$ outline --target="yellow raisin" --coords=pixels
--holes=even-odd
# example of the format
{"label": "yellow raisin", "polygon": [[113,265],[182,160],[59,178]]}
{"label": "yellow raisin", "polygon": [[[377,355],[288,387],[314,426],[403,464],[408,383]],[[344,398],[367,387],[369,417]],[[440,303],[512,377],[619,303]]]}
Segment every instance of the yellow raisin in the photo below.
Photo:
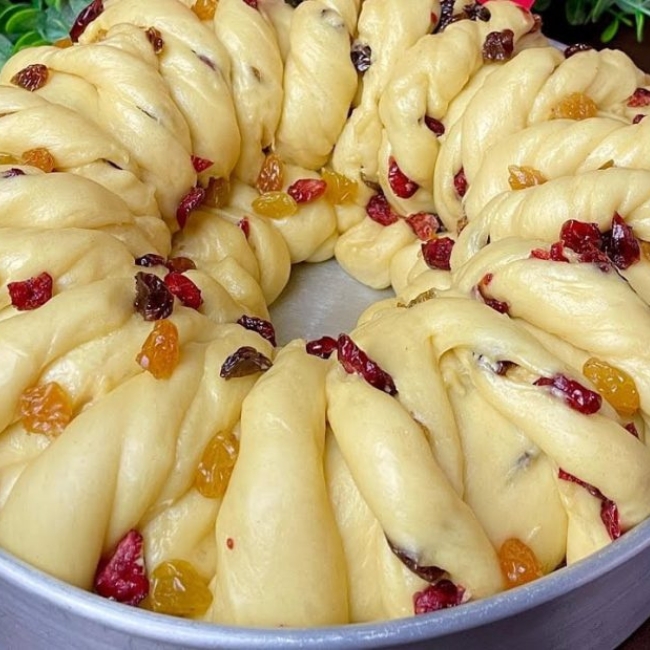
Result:
{"label": "yellow raisin", "polygon": [[285,192],[272,191],[261,195],[252,202],[252,206],[255,212],[261,215],[273,218],[281,218],[293,215],[297,212],[298,206],[295,200]]}
{"label": "yellow raisin", "polygon": [[327,184],[326,198],[334,205],[353,202],[356,199],[358,191],[358,182],[334,171],[324,169],[321,174],[322,178]]}
{"label": "yellow raisin", "polygon": [[166,379],[170,377],[178,364],[180,355],[178,329],[169,319],[162,319],[155,322],[154,326],[144,343],[141,350],[135,359],[141,367],[149,372],[157,379]]}
{"label": "yellow raisin", "polygon": [[260,193],[276,192],[281,190],[284,182],[284,164],[279,156],[273,153],[269,153],[265,158],[256,181],[256,187]]}
{"label": "yellow raisin", "polygon": [[218,0],[197,0],[192,7],[193,12],[197,15],[200,20],[213,20],[216,11]]}
{"label": "yellow raisin", "polygon": [[519,539],[515,538],[510,538],[505,541],[499,550],[498,555],[502,572],[508,588],[514,587],[525,584],[543,576],[543,572],[537,558],[531,548]]}
{"label": "yellow raisin", "polygon": [[646,260],[650,262],[650,242],[642,241],[640,239],[640,245],[641,251]]}
{"label": "yellow raisin", "polygon": [[7,152],[0,152],[0,165],[9,165],[18,164],[20,161],[14,155]]}
{"label": "yellow raisin", "polygon": [[147,607],[153,611],[183,617],[198,617],[206,612],[212,601],[212,595],[206,583],[191,563],[185,560],[174,559],[160,563],[153,571],[150,577],[150,589],[147,601]]}
{"label": "yellow raisin", "polygon": [[519,190],[545,183],[547,180],[540,171],[532,167],[528,166],[509,165],[508,169],[509,173],[509,177],[508,181],[512,190]]}
{"label": "yellow raisin", "polygon": [[70,47],[73,45],[72,40],[68,37],[57,40],[53,44],[54,46],[63,49]]}
{"label": "yellow raisin", "polygon": [[73,407],[71,398],[64,388],[56,382],[50,382],[24,390],[21,396],[19,407],[22,425],[28,432],[41,434],[54,438],[61,434],[72,418]]}
{"label": "yellow raisin", "polygon": [[230,184],[227,178],[210,177],[208,181],[208,185],[206,189],[203,204],[209,207],[223,208],[228,204],[230,193]]}
{"label": "yellow raisin", "polygon": [[598,112],[598,108],[594,100],[584,93],[576,92],[567,96],[552,109],[552,118],[563,118],[577,120],[581,120],[596,116]]}
{"label": "yellow raisin", "polygon": [[225,433],[220,432],[213,437],[205,448],[196,472],[194,485],[198,492],[206,498],[220,498],[224,496],[231,475],[239,452],[239,442],[231,432]]}
{"label": "yellow raisin", "polygon": [[613,159],[609,159],[598,168],[600,170],[604,170],[612,168],[615,166],[615,162]]}
{"label": "yellow raisin", "polygon": [[583,367],[583,373],[594,385],[603,398],[621,415],[631,416],[640,408],[640,399],[634,379],[625,371],[593,357],[587,360]]}
{"label": "yellow raisin", "polygon": [[55,162],[51,153],[45,148],[40,147],[25,151],[22,155],[22,163],[38,168],[47,173],[53,172],[55,166]]}

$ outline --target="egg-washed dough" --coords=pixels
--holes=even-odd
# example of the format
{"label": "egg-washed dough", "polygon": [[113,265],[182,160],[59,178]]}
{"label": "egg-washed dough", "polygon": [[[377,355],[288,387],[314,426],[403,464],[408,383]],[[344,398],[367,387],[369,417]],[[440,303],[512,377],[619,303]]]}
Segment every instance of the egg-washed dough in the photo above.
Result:
{"label": "egg-washed dough", "polygon": [[[142,533],[148,575],[163,561],[186,560],[214,594],[205,621],[252,626],[317,626],[411,616],[417,596],[431,587],[420,569],[436,570],[463,590],[463,602],[506,589],[498,555],[503,542],[516,537],[531,548],[544,574],[581,559],[611,542],[595,489],[616,505],[622,533],[650,516],[650,362],[644,341],[650,300],[647,145],[646,108],[628,99],[649,80],[620,52],[580,52],[566,59],[537,32],[531,15],[505,0],[488,2],[488,21],[462,19],[431,35],[442,6],[432,0],[305,0],[296,9],[278,0],[221,0],[214,16],[199,21],[191,0],[110,0],[72,48],[42,47],[20,51],[0,73],[0,422],[0,544],[19,557],[77,586],[92,590],[97,565],[132,528]],[[284,289],[293,263],[322,261],[335,254],[347,272],[372,287],[394,286],[398,297],[368,307],[350,338],[395,380],[396,396],[378,390],[357,373],[347,374],[334,353],[327,361],[307,354],[302,339],[276,350],[267,339],[237,323],[243,315],[268,319],[268,307]],[[135,360],[153,326],[134,310],[136,272],[167,276],[166,265],[139,266],[134,259],[153,252],[163,258],[190,257],[198,267],[182,272],[201,292],[203,303],[193,310],[176,299],[170,319],[180,331],[180,362],[169,379],[156,379]],[[577,218],[608,231],[617,212],[640,242],[640,259],[625,270],[604,270],[569,253],[569,263],[530,257],[558,240],[563,222]],[[324,166],[358,182],[356,199],[337,205],[329,195],[299,205],[295,215],[271,219],[254,212],[259,170],[271,150],[284,160],[283,192],[298,180],[319,180]],[[621,414],[606,399],[591,416],[572,409],[558,391],[535,381],[560,374],[595,392],[582,367],[592,357],[628,373],[639,393],[639,409]],[[59,437],[51,439],[25,431],[17,406],[25,388],[58,382],[72,399],[74,418]],[[208,499],[199,492],[194,478],[205,448],[217,432],[230,432],[242,443],[224,498]],[[420,242],[404,218],[415,212],[438,210],[454,244],[450,271],[427,267]],[[20,311],[12,305],[8,286],[47,271],[53,278],[53,297],[35,310]],[[243,345],[253,347],[273,362],[269,370],[227,380],[219,375],[224,360]],[[585,92],[597,103],[599,115],[586,120],[550,119],[553,107],[570,92]],[[507,62],[483,62],[482,49],[487,33],[513,29],[515,53]],[[410,200],[396,198],[387,180],[389,156],[421,187]],[[386,228],[366,216],[366,203],[379,190],[384,192],[398,220]],[[544,175],[546,183],[513,192],[508,181],[510,165],[531,166]],[[41,63],[50,71],[45,85],[31,93],[11,81],[25,66]],[[371,46],[371,67],[359,77],[349,57],[351,44]],[[42,147],[54,157],[52,173],[24,164],[23,155]],[[462,167],[470,184],[464,200],[456,195],[451,179]],[[446,133],[437,138],[422,121],[425,115],[442,121]],[[486,298],[507,304],[507,314],[489,308]],[[223,183],[223,196],[210,197],[213,180]],[[559,478],[561,469],[593,488]],[[207,198],[187,207],[194,193],[206,191]]]}

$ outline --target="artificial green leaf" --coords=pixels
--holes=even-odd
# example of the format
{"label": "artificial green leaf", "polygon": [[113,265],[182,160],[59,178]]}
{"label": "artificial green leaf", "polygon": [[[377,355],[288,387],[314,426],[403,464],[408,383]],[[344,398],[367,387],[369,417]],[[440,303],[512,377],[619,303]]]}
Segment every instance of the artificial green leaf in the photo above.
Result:
{"label": "artificial green leaf", "polygon": [[565,12],[567,20],[571,25],[584,24],[588,18],[588,14],[585,9],[584,3],[580,0],[567,0],[565,7]]}
{"label": "artificial green leaf", "polygon": [[603,43],[607,43],[613,39],[618,31],[619,27],[619,22],[618,18],[614,18],[610,24],[603,31],[600,38]]}
{"label": "artificial green leaf", "polygon": [[22,11],[25,9],[25,6],[20,4],[14,4],[6,7],[0,11],[0,34],[7,35],[6,27],[7,23],[13,15]]}
{"label": "artificial green leaf", "polygon": [[29,7],[25,7],[14,13],[7,19],[4,30],[6,34],[23,34],[28,31],[36,29],[41,13],[39,10]]}
{"label": "artificial green leaf", "polygon": [[5,35],[0,34],[0,66],[2,66],[6,61],[13,53],[13,45],[9,39]]}
{"label": "artificial green leaf", "polygon": [[643,38],[644,27],[645,19],[645,14],[638,12],[636,15],[636,37],[638,42],[642,42]]}
{"label": "artificial green leaf", "polygon": [[31,47],[43,45],[48,45],[49,41],[43,39],[39,32],[35,31],[31,31],[22,35],[16,42],[13,49],[15,53],[16,52],[27,47]]}

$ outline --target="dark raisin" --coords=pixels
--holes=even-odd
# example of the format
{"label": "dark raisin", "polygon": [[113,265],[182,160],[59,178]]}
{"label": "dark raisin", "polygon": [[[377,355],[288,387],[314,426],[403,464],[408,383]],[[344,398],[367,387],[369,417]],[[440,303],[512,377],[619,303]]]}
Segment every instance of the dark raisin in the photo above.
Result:
{"label": "dark raisin", "polygon": [[163,50],[164,42],[160,31],[153,27],[149,27],[145,33],[147,37],[153,48],[155,54],[158,54]]}
{"label": "dark raisin", "polygon": [[400,561],[412,572],[419,577],[428,582],[433,583],[439,580],[444,575],[445,571],[437,566],[422,566],[405,551],[393,544],[390,539],[386,538],[389,546],[391,550]]}
{"label": "dark raisin", "polygon": [[323,359],[329,359],[332,353],[337,350],[338,343],[336,339],[328,336],[324,336],[319,339],[306,342],[306,352],[314,356],[317,356]]}
{"label": "dark raisin", "polygon": [[276,336],[274,328],[271,322],[254,316],[242,315],[236,322],[247,330],[255,331],[261,336],[268,341],[275,347],[276,345]]}
{"label": "dark raisin", "polygon": [[591,46],[583,43],[576,43],[564,49],[564,55],[567,59],[576,54],[586,51],[595,49]]}
{"label": "dark raisin", "polygon": [[135,264],[142,267],[151,267],[161,265],[165,265],[166,261],[164,257],[160,255],[152,253],[148,253],[135,259]]}
{"label": "dark raisin", "polygon": [[370,46],[356,41],[352,46],[350,54],[352,62],[355,68],[359,73],[363,74],[371,67],[372,51]]}
{"label": "dark raisin", "polygon": [[514,32],[509,29],[505,29],[499,32],[490,32],[487,36],[483,45],[482,52],[484,61],[505,61],[511,59],[514,49]]}
{"label": "dark raisin", "polygon": [[174,297],[166,285],[164,281],[154,274],[139,272],[135,275],[136,295],[134,302],[134,306],[137,312],[141,314],[146,321],[153,321],[166,318],[171,315],[173,309]]}
{"label": "dark raisin", "polygon": [[612,229],[603,236],[604,251],[615,266],[621,270],[625,270],[640,260],[641,251],[639,243],[631,228],[619,214],[615,214],[612,221]]}
{"label": "dark raisin", "polygon": [[445,125],[439,120],[433,117],[425,116],[424,121],[426,125],[435,135],[439,137],[445,134]]}
{"label": "dark raisin", "polygon": [[294,8],[296,8],[304,1],[302,0],[285,0],[285,3],[289,5]]}
{"label": "dark raisin", "polygon": [[341,334],[338,339],[337,344],[338,359],[345,371],[350,374],[358,374],[364,378],[371,386],[392,396],[396,395],[398,391],[391,376],[386,372],[374,361],[365,354],[347,334]]}
{"label": "dark raisin", "polygon": [[463,587],[456,585],[448,580],[444,579],[420,592],[416,592],[413,597],[414,609],[414,614],[418,615],[440,610],[456,606],[462,603],[463,597],[465,591]]}
{"label": "dark raisin", "polygon": [[49,75],[49,71],[46,65],[40,64],[31,64],[20,70],[11,78],[10,82],[15,85],[32,92],[37,90],[44,86],[48,79]]}
{"label": "dark raisin", "polygon": [[578,382],[567,377],[561,374],[557,374],[550,378],[546,377],[542,377],[535,381],[533,385],[540,386],[549,386],[555,391],[561,393],[566,404],[571,408],[583,414],[588,415],[596,413],[600,409],[602,402],[602,397],[597,393],[585,387]]}
{"label": "dark raisin", "polygon": [[79,38],[83,33],[88,25],[98,17],[103,12],[104,8],[102,0],[94,0],[90,4],[81,11],[76,18],[70,30],[69,34],[70,38],[73,43],[78,42]]}
{"label": "dark raisin", "polygon": [[4,178],[11,178],[13,177],[25,175],[24,171],[18,168],[12,168],[3,172],[2,171],[1,177]]}
{"label": "dark raisin", "polygon": [[480,2],[476,2],[464,6],[463,11],[464,16],[470,20],[486,22],[490,20],[491,16],[490,11],[484,6]]}
{"label": "dark raisin", "polygon": [[227,358],[222,365],[219,376],[227,380],[247,376],[259,372],[263,372],[271,368],[272,362],[264,355],[251,346],[242,346]]}
{"label": "dark raisin", "polygon": [[455,0],[441,0],[440,4],[440,8],[441,12],[440,19],[437,25],[436,31],[443,31],[447,26],[453,22],[453,15]]}
{"label": "dark raisin", "polygon": [[188,257],[180,256],[177,256],[170,258],[164,263],[167,269],[174,272],[181,273],[190,270],[194,270],[197,268],[195,262]]}

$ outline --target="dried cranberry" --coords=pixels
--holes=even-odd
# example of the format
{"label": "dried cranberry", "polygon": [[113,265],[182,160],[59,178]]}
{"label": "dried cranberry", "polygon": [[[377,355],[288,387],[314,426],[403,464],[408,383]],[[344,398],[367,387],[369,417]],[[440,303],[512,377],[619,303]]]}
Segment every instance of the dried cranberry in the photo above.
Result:
{"label": "dried cranberry", "polygon": [[604,235],[604,249],[608,257],[617,268],[621,270],[625,270],[640,260],[640,245],[631,228],[617,212],[612,219],[612,229]]}
{"label": "dried cranberry", "polygon": [[478,292],[486,305],[498,312],[504,314],[509,314],[509,306],[507,302],[498,300],[490,297],[487,292],[487,288],[493,279],[493,274],[487,273],[481,280],[477,286]]}
{"label": "dried cranberry", "polygon": [[480,1],[468,4],[463,7],[463,15],[468,19],[474,21],[480,20],[481,21],[486,22],[490,20],[491,15],[488,9],[484,7],[481,0]]}
{"label": "dried cranberry", "polygon": [[404,199],[407,199],[413,196],[419,188],[419,185],[407,177],[400,169],[395,159],[391,156],[389,159],[388,176],[388,180],[391,188],[397,197]]}
{"label": "dried cranberry", "polygon": [[258,0],[243,0],[245,3],[246,4],[254,9],[258,9]]}
{"label": "dried cranberry", "polygon": [[151,267],[161,265],[165,265],[166,261],[164,257],[160,255],[152,253],[148,253],[135,259],[135,264],[142,267]]}
{"label": "dried cranberry", "polygon": [[650,90],[642,87],[638,87],[630,97],[627,102],[627,106],[636,108],[650,106]]}
{"label": "dried cranberry", "polygon": [[433,117],[425,116],[424,121],[428,129],[432,131],[435,135],[439,137],[445,134],[445,126],[443,122]]}
{"label": "dried cranberry", "polygon": [[414,609],[414,614],[419,615],[460,605],[462,603],[464,592],[464,588],[456,585],[450,581],[445,579],[440,581],[420,592],[416,592],[413,597]]}
{"label": "dried cranberry", "polygon": [[632,121],[633,124],[637,124],[641,122],[646,116],[647,115],[642,114],[638,114],[636,115],[635,115]]}
{"label": "dried cranberry", "polygon": [[161,34],[159,30],[154,27],[149,27],[145,33],[147,37],[153,48],[155,54],[159,54],[162,50],[164,46],[164,41]]}
{"label": "dried cranberry", "polygon": [[387,538],[388,545],[395,556],[412,572],[419,577],[428,582],[432,583],[440,579],[445,572],[444,570],[436,566],[422,566],[412,557],[405,551],[401,549],[394,544]]}
{"label": "dried cranberry", "polygon": [[69,33],[70,38],[73,43],[78,42],[79,38],[83,33],[88,25],[98,17],[103,12],[104,8],[102,0],[94,0],[79,13],[73,24]]}
{"label": "dried cranberry", "polygon": [[356,42],[352,46],[350,54],[353,65],[358,72],[362,74],[366,72],[371,67],[372,52],[371,47],[367,44]]}
{"label": "dried cranberry", "polygon": [[141,314],[146,321],[153,321],[166,318],[172,313],[174,301],[174,297],[164,282],[158,276],[149,273],[139,272],[135,275],[136,295],[134,302],[134,306],[137,312]]}
{"label": "dried cranberry", "polygon": [[200,173],[211,167],[214,164],[213,161],[193,155],[191,155],[191,161],[195,171],[198,173]]}
{"label": "dried cranberry", "polygon": [[384,226],[387,226],[397,222],[399,218],[397,214],[392,209],[388,201],[383,193],[379,193],[372,196],[366,206],[366,214],[374,221]]}
{"label": "dried cranberry", "polygon": [[639,434],[637,429],[634,423],[630,422],[624,426],[625,429],[635,437],[638,439],[639,438]]}
{"label": "dried cranberry", "polygon": [[31,92],[35,91],[44,86],[48,79],[49,75],[49,71],[46,65],[42,64],[31,64],[20,70],[11,78],[10,82],[15,85],[23,88]]}
{"label": "dried cranberry", "polygon": [[188,218],[191,212],[199,207],[205,197],[205,190],[200,187],[194,187],[182,198],[177,209],[176,214],[177,221],[181,229],[185,227]]}
{"label": "dried cranberry", "polygon": [[531,257],[540,259],[567,263],[569,262],[568,258],[564,255],[564,245],[560,242],[555,242],[550,247],[549,252],[542,249],[534,249],[531,253]]}
{"label": "dried cranberry", "polygon": [[445,237],[437,238],[424,242],[421,246],[424,261],[431,269],[450,270],[450,259],[455,242],[451,238]]}
{"label": "dried cranberry", "polygon": [[4,178],[13,178],[13,177],[25,175],[25,173],[22,169],[16,168],[10,168],[10,169],[3,172],[2,171],[1,177]]}
{"label": "dried cranberry", "polygon": [[203,302],[200,290],[194,282],[179,272],[172,271],[165,276],[164,283],[172,294],[177,297],[184,306],[198,310]]}
{"label": "dried cranberry", "polygon": [[575,220],[568,220],[562,225],[560,233],[560,239],[565,246],[578,253],[583,253],[593,248],[600,249],[602,242],[602,237],[597,223],[588,223]]}
{"label": "dried cranberry", "polygon": [[337,346],[338,359],[345,371],[350,374],[358,374],[364,378],[367,383],[376,388],[392,396],[396,395],[398,391],[391,376],[382,369],[361,350],[348,335],[342,334],[338,337]]}
{"label": "dried cranberry", "polygon": [[567,59],[576,54],[582,52],[591,50],[595,49],[591,46],[583,43],[577,43],[572,45],[565,48],[564,53],[565,58]]}
{"label": "dried cranberry", "polygon": [[193,260],[187,257],[181,256],[176,256],[168,259],[164,264],[168,270],[173,272],[182,273],[188,270],[196,270],[196,265]]}
{"label": "dried cranberry", "polygon": [[411,228],[416,236],[423,241],[427,241],[433,239],[438,232],[442,229],[442,225],[437,214],[421,212],[410,215],[405,219],[407,223]]}
{"label": "dried cranberry", "polygon": [[254,316],[242,315],[236,322],[247,330],[255,331],[261,336],[268,341],[275,347],[276,345],[276,336],[274,328],[271,322]]}
{"label": "dried cranberry", "polygon": [[272,362],[264,355],[251,346],[241,346],[223,362],[219,376],[227,380],[246,376],[267,370],[272,366]]}
{"label": "dried cranberry", "polygon": [[317,356],[323,359],[329,359],[332,353],[337,350],[338,344],[337,340],[328,336],[324,336],[319,339],[310,341],[306,343],[306,352],[314,356]]}
{"label": "dried cranberry", "polygon": [[464,197],[467,191],[468,187],[468,182],[463,167],[455,175],[453,181],[456,192],[460,198]]}
{"label": "dried cranberry", "polygon": [[244,218],[240,219],[237,225],[242,231],[247,239],[249,238],[250,234],[250,222],[248,218],[244,217]]}
{"label": "dried cranberry", "polygon": [[138,605],[147,595],[149,591],[149,583],[146,575],[143,557],[143,538],[137,530],[130,530],[119,542],[112,556],[106,560],[100,562],[94,578],[94,589],[97,594],[114,601],[134,606]]}
{"label": "dried cranberry", "polygon": [[597,393],[585,387],[578,382],[567,377],[561,374],[557,374],[550,378],[542,377],[533,383],[537,386],[550,386],[553,390],[562,394],[565,402],[569,407],[583,414],[588,415],[596,413],[600,409],[602,402],[602,397]]}
{"label": "dried cranberry", "polygon": [[32,310],[41,306],[47,302],[52,298],[53,290],[53,279],[46,271],[36,276],[23,281],[13,282],[8,283],[7,287],[11,299],[11,303],[17,310],[22,311]]}
{"label": "dried cranberry", "polygon": [[300,179],[292,183],[286,191],[298,204],[312,202],[323,196],[327,189],[327,183],[320,179]]}
{"label": "dried cranberry", "polygon": [[484,61],[505,61],[511,59],[514,49],[514,32],[509,29],[505,29],[499,32],[490,32],[487,36],[483,45],[482,52]]}
{"label": "dried cranberry", "polygon": [[200,54],[197,54],[198,59],[214,71],[216,71],[217,67],[215,63],[208,57],[204,55]]}
{"label": "dried cranberry", "polygon": [[453,15],[455,0],[441,0],[440,5],[441,15],[437,27],[437,31],[443,31],[447,26],[453,22]]}

